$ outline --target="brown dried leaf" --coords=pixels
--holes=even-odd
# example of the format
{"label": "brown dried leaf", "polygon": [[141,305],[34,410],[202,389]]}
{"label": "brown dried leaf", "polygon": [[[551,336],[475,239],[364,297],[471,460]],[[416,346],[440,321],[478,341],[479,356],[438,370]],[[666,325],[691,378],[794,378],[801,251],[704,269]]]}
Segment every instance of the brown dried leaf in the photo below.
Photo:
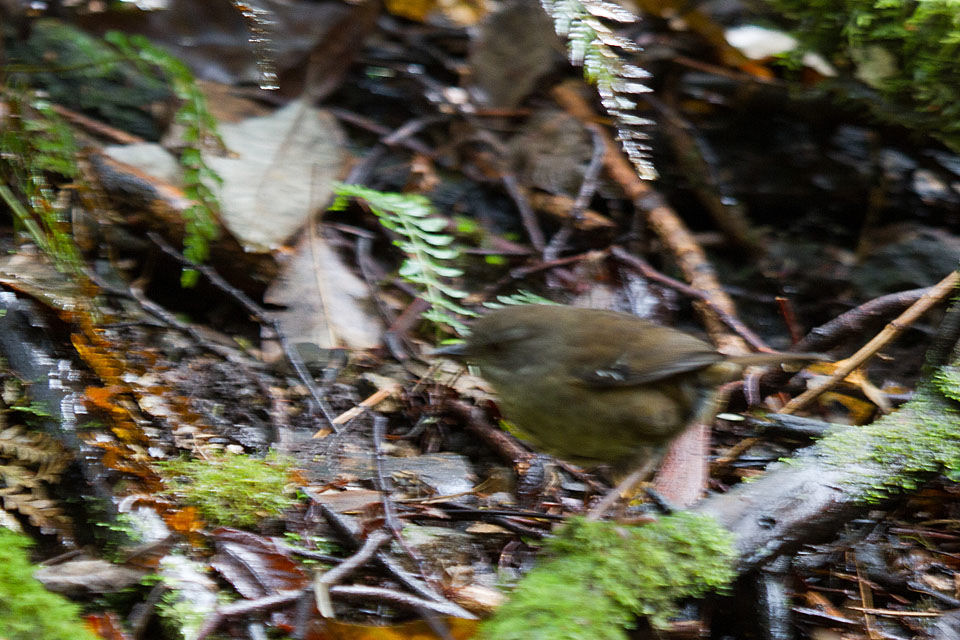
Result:
{"label": "brown dried leaf", "polygon": [[[373,626],[342,622],[330,619],[318,619],[312,623],[307,636],[309,640],[431,640],[439,638],[427,622],[420,620],[389,626]],[[479,621],[447,617],[441,617],[436,620],[445,626],[449,632],[449,637],[455,640],[465,640],[475,635]]]}

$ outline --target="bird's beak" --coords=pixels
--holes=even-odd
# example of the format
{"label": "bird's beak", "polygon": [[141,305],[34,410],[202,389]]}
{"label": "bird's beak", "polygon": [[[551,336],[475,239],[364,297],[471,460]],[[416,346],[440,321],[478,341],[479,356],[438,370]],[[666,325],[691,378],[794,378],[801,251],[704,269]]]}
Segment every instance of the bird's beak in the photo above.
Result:
{"label": "bird's beak", "polygon": [[429,355],[434,357],[439,356],[444,356],[454,358],[462,358],[468,355],[469,350],[467,342],[459,342],[461,343],[452,344],[436,348],[430,351]]}

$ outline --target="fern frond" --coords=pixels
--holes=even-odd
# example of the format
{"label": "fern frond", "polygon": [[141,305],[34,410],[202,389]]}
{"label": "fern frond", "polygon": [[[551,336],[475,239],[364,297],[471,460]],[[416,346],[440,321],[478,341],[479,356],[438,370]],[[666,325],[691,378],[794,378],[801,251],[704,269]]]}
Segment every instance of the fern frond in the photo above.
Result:
{"label": "fern frond", "polygon": [[491,301],[485,302],[484,306],[491,309],[499,309],[508,306],[513,306],[531,304],[548,305],[557,303],[553,301],[526,290],[520,290],[516,293],[507,295],[498,295],[495,302]]}
{"label": "fern frond", "polygon": [[[119,32],[108,32],[104,38],[148,75],[158,68],[181,103],[174,120],[183,127],[182,139],[186,146],[180,153],[180,163],[183,170],[184,194],[195,203],[183,211],[185,227],[184,244],[184,256],[195,264],[202,264],[209,256],[209,243],[218,237],[219,229],[217,219],[219,201],[211,185],[219,186],[223,180],[203,159],[202,151],[210,146],[221,149],[226,147],[218,132],[216,120],[209,110],[205,98],[189,68],[184,63],[140,35],[129,36]],[[183,287],[192,287],[199,276],[195,270],[185,269],[181,277]]]}
{"label": "fern frond", "polygon": [[430,201],[422,195],[382,192],[352,184],[338,184],[334,186],[335,199],[329,210],[344,210],[350,197],[364,201],[383,226],[400,236],[393,243],[407,256],[398,271],[398,275],[414,285],[422,292],[422,296],[431,306],[421,317],[436,323],[448,325],[461,335],[467,335],[470,331],[457,315],[471,317],[477,314],[455,302],[469,295],[449,283],[449,279],[461,276],[463,272],[459,269],[441,263],[454,260],[460,256],[459,248],[453,243],[453,236],[441,233],[447,226],[447,220],[436,216]]}
{"label": "fern frond", "polygon": [[37,98],[30,99],[27,92],[12,89],[0,91],[0,97],[6,104],[6,113],[0,115],[0,201],[10,209],[18,226],[26,231],[36,245],[51,258],[58,270],[67,273],[80,273],[82,262],[79,251],[74,242],[63,202],[59,201],[51,180],[55,176],[70,180],[79,176],[76,161],[77,147],[70,129],[47,101]]}
{"label": "fern frond", "polygon": [[658,176],[649,156],[650,149],[644,129],[654,123],[630,112],[637,106],[632,97],[651,90],[640,81],[650,76],[648,72],[637,66],[624,62],[622,54],[636,53],[640,48],[629,40],[616,35],[606,22],[625,24],[634,22],[638,19],[636,15],[615,3],[604,0],[541,0],[541,5],[554,22],[556,34],[567,39],[570,62],[583,67],[585,78],[596,86],[603,106],[614,119],[617,132],[617,137],[641,178],[651,180]]}
{"label": "fern frond", "polygon": [[47,490],[47,485],[54,485],[60,482],[61,475],[70,463],[71,457],[59,441],[43,433],[27,429],[21,426],[0,429],[0,498],[5,512],[16,512],[29,520],[31,524],[48,533],[55,533],[64,541],[74,540],[73,522],[60,501],[51,499]]}

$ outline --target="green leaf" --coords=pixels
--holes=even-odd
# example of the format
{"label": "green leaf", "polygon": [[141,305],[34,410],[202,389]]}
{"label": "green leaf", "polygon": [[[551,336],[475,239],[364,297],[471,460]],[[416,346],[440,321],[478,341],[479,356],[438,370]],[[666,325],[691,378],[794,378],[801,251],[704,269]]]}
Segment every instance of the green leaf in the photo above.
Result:
{"label": "green leaf", "polygon": [[203,162],[200,150],[197,148],[186,148],[180,155],[180,164],[194,168],[198,168],[202,166]]}
{"label": "green leaf", "polygon": [[[435,246],[446,246],[452,243],[454,239],[454,237],[450,235],[443,235],[422,233],[418,236],[428,243]],[[456,251],[459,255],[459,250]]]}
{"label": "green leaf", "polygon": [[188,289],[195,287],[199,280],[199,273],[196,269],[184,268],[181,273],[181,287]]}
{"label": "green leaf", "polygon": [[[449,223],[446,219],[437,217],[430,217],[416,221],[416,226],[423,231],[431,233],[438,232],[447,228]],[[450,238],[451,241],[453,236],[444,236]]]}
{"label": "green leaf", "polygon": [[447,278],[455,278],[459,277],[463,275],[463,270],[453,267],[447,267],[434,264],[433,269],[439,276]]}
{"label": "green leaf", "polygon": [[440,260],[451,260],[458,257],[460,254],[459,250],[455,249],[445,249],[426,245],[422,245],[421,250],[431,256]]}
{"label": "green leaf", "polygon": [[402,263],[397,274],[406,279],[422,274],[423,272],[421,264],[408,259]]}
{"label": "green leaf", "polygon": [[462,275],[461,269],[443,263],[457,259],[461,252],[454,244],[454,236],[438,233],[449,226],[448,220],[436,215],[428,199],[422,195],[379,192],[359,185],[334,184],[335,199],[329,210],[343,210],[348,197],[363,199],[383,227],[398,235],[392,242],[407,256],[398,269],[398,275],[419,289],[424,300],[431,304],[431,309],[422,315],[427,320],[448,325],[463,336],[467,333],[467,327],[450,313],[473,315],[472,311],[453,302],[468,295],[446,281]]}

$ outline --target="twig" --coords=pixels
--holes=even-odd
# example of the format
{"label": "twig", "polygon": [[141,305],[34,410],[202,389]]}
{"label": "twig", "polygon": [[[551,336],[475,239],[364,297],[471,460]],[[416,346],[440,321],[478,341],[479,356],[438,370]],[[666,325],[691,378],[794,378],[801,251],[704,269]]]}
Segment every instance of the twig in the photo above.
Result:
{"label": "twig", "polygon": [[[562,222],[571,221],[571,214],[575,205],[575,198],[561,194],[553,194],[545,192],[528,192],[528,199],[534,209],[558,219]],[[582,211],[578,219],[573,221],[573,225],[577,230],[587,232],[612,231],[617,230],[620,226],[608,217],[592,209],[588,208]],[[524,254],[528,254],[532,251],[527,249]]]}
{"label": "twig", "polygon": [[111,139],[114,143],[127,145],[132,144],[141,144],[147,141],[143,138],[129,133],[116,128],[77,112],[58,104],[53,104],[52,108],[55,113],[74,124],[85,128],[89,131],[101,136]]}
{"label": "twig", "polygon": [[[414,119],[409,121],[397,129],[382,136],[378,143],[369,151],[365,157],[352,168],[344,182],[351,184],[367,184],[370,175],[388,148],[398,146],[424,128],[444,118],[443,116],[430,116]],[[436,156],[435,151],[430,157]]]}
{"label": "twig", "polygon": [[[803,338],[791,347],[791,350],[802,352],[825,352],[838,344],[848,336],[860,336],[875,322],[895,313],[899,313],[909,307],[931,291],[932,287],[927,287],[893,293],[876,298],[847,311],[822,325],[813,329]],[[777,387],[791,374],[780,368],[769,368],[762,374],[760,382],[762,386]]]}
{"label": "twig", "polygon": [[910,611],[905,611],[855,606],[849,605],[845,607],[852,610],[860,611],[867,614],[894,617],[942,617],[944,614],[940,611],[932,612]]}
{"label": "twig", "polygon": [[525,278],[532,274],[542,271],[549,270],[586,260],[594,259],[604,254],[602,252],[594,251],[590,251],[581,254],[554,259],[527,266],[518,267],[509,271],[509,278],[517,280]]}
{"label": "twig", "polygon": [[482,410],[463,401],[457,400],[449,400],[446,405],[464,421],[468,429],[478,436],[504,459],[509,461],[514,465],[530,464],[535,455],[526,449],[513,438],[502,430],[491,427],[485,418]]}
{"label": "twig", "polygon": [[[733,303],[721,287],[714,271],[701,247],[697,244],[692,235],[677,215],[664,201],[651,185],[638,177],[632,165],[608,133],[602,131],[605,147],[604,165],[609,176],[620,185],[637,208],[645,211],[647,221],[673,255],[681,270],[692,285],[703,292],[714,304],[708,309],[721,308],[733,317],[736,311]],[[585,99],[574,91],[559,86],[550,93],[560,105],[575,117],[585,122],[593,122],[596,116]],[[746,351],[745,346],[740,338],[723,331],[721,322],[705,308],[700,311],[707,329],[723,352],[742,353]]]}
{"label": "twig", "polygon": [[587,516],[587,520],[599,520],[621,497],[630,493],[642,481],[647,477],[659,461],[660,456],[653,455],[638,468],[633,471],[626,477],[618,483],[616,487],[607,492],[603,497],[589,512]]}
{"label": "twig", "polygon": [[153,613],[157,604],[160,602],[163,595],[168,592],[169,586],[161,581],[154,585],[143,602],[134,609],[127,621],[131,636],[133,640],[140,640]]}
{"label": "twig", "polygon": [[[443,615],[476,620],[476,616],[452,603],[427,600],[386,588],[354,585],[338,585],[330,588],[330,596],[351,600],[381,601],[415,610],[420,609]],[[246,600],[222,606],[209,616],[197,634],[194,640],[203,640],[219,628],[226,619],[265,613],[296,603],[303,594],[304,590],[295,591],[281,591],[274,595],[252,600]]]}
{"label": "twig", "polygon": [[417,295],[393,321],[383,333],[383,339],[390,348],[390,353],[402,364],[409,359],[401,347],[406,333],[419,321],[424,311],[430,308],[430,303]]}
{"label": "twig", "polygon": [[387,305],[381,294],[372,270],[373,259],[371,253],[374,238],[366,236],[361,236],[356,239],[355,245],[357,261],[357,265],[375,303],[376,308],[385,326],[392,324],[395,319],[395,315]]}
{"label": "twig", "polygon": [[281,591],[276,594],[252,600],[246,600],[219,607],[210,615],[206,619],[196,635],[194,640],[203,640],[219,628],[219,627],[227,618],[265,613],[295,603],[300,597],[304,590],[297,590],[293,591]]}
{"label": "twig", "polygon": [[816,440],[826,436],[829,432],[842,430],[842,426],[837,424],[811,418],[773,413],[768,413],[761,418],[750,416],[745,416],[744,424],[752,428],[761,430],[763,434],[774,433],[796,439],[805,439]]}
{"label": "twig", "polygon": [[[323,226],[348,234],[362,238],[367,238],[373,241],[380,236],[365,229],[342,223],[328,221],[324,221]],[[365,263],[365,267],[369,270],[370,277],[377,281],[385,281],[387,278],[387,273],[374,261],[372,260]],[[392,284],[411,297],[416,297],[419,293],[414,287],[401,278],[398,277],[393,280]]]}
{"label": "twig", "polygon": [[584,175],[577,197],[572,206],[567,220],[560,230],[556,233],[544,249],[542,253],[544,262],[549,262],[557,258],[571,235],[574,228],[580,221],[584,212],[597,189],[599,173],[602,168],[605,151],[604,141],[599,127],[593,123],[588,125],[591,134],[594,146],[593,154]]}
{"label": "twig", "polygon": [[252,368],[263,368],[263,363],[242,356],[234,349],[225,345],[216,343],[203,336],[195,325],[179,320],[175,315],[149,299],[136,287],[122,287],[107,282],[97,274],[88,271],[86,274],[97,287],[108,295],[128,299],[136,302],[145,312],[154,317],[164,324],[190,337],[196,344],[210,352],[215,353],[228,361],[241,366]]}
{"label": "twig", "polygon": [[294,555],[329,564],[336,564],[342,561],[343,559],[329,554],[325,554],[293,545],[288,543],[277,540],[277,544],[286,551]]}
{"label": "twig", "polygon": [[[384,138],[383,142],[386,144],[386,140],[391,134],[390,129],[370,119],[355,113],[336,107],[329,107],[330,113],[340,120],[375,134]],[[395,143],[417,153],[433,158],[437,156],[437,152],[419,141],[408,136]]]}
{"label": "twig", "polygon": [[674,289],[704,304],[728,327],[735,332],[754,348],[762,352],[769,352],[773,351],[763,340],[737,318],[718,306],[707,293],[680,281],[665,275],[656,270],[644,260],[627,252],[623,248],[613,245],[610,249],[610,255],[619,261],[636,270],[644,277],[648,279]]}
{"label": "twig", "polygon": [[576,277],[567,270],[562,268],[565,265],[575,263],[587,259],[591,259],[604,254],[596,250],[577,255],[561,258],[548,262],[542,262],[515,268],[510,271],[491,285],[485,288],[483,292],[475,297],[479,300],[488,300],[498,291],[515,280],[521,279],[538,272],[551,269],[551,276],[560,281],[565,285],[574,288],[577,283]]}
{"label": "twig", "polygon": [[740,440],[726,451],[720,456],[714,460],[711,466],[714,470],[724,468],[735,460],[743,453],[762,440],[757,437],[748,437]]}
{"label": "twig", "polygon": [[760,375],[755,372],[748,369],[740,385],[742,391],[748,407],[752,407],[759,406],[762,400],[760,385]]}
{"label": "twig", "polygon": [[867,610],[873,610],[873,594],[867,580],[864,579],[861,563],[852,549],[848,555],[852,555],[853,562],[856,572],[855,580],[859,591],[860,600],[863,605],[861,612],[863,616],[865,630],[869,639],[874,640],[878,638],[875,627],[876,622],[873,616]]}
{"label": "twig", "polygon": [[876,298],[847,311],[826,323],[813,329],[793,347],[798,350],[817,352],[832,348],[846,336],[860,336],[870,324],[888,315],[901,312],[921,299],[931,291],[933,287],[927,287],[893,293]]}
{"label": "twig", "polygon": [[[333,419],[333,423],[339,425],[345,424],[357,417],[367,410],[372,409],[382,402],[396,393],[400,386],[396,386],[380,389],[375,392],[363,400],[355,406],[340,414]],[[320,431],[313,435],[314,438],[321,437],[324,432]]]}
{"label": "twig", "polygon": [[424,582],[430,583],[423,568],[423,558],[412,549],[402,535],[402,526],[397,515],[396,506],[391,497],[391,488],[390,483],[384,472],[382,442],[385,434],[386,418],[379,414],[374,414],[373,429],[374,459],[376,474],[374,478],[376,490],[380,492],[384,515],[385,523],[392,533],[395,540],[416,565]]}
{"label": "twig", "polygon": [[793,306],[788,298],[784,296],[777,296],[776,301],[788,330],[792,344],[797,344],[801,338],[801,330],[795,314]]}
{"label": "twig", "polygon": [[718,65],[705,62],[684,56],[680,55],[675,55],[670,58],[671,63],[680,65],[703,72],[732,80],[738,85],[745,84],[749,85],[754,84],[766,85],[778,87],[784,87],[784,81],[778,79],[759,76],[732,69]]}
{"label": "twig", "polygon": [[[380,492],[386,525],[390,529],[392,536],[414,562],[418,568],[423,579],[427,581],[426,575],[423,569],[422,558],[415,552],[409,546],[402,536],[402,529],[391,494],[391,485],[384,472],[382,442],[385,433],[386,419],[383,415],[375,414],[373,425],[374,459],[376,472],[375,479],[375,488]],[[453,640],[447,626],[430,611],[422,608],[416,609],[441,640]]]}
{"label": "twig", "polygon": [[384,588],[356,585],[342,585],[332,587],[330,591],[332,596],[355,600],[372,600],[378,602],[386,602],[416,610],[425,610],[441,615],[470,619],[476,619],[476,616],[457,605],[448,601],[442,601],[428,600],[394,590]]}
{"label": "twig", "polygon": [[[373,423],[373,436],[375,476],[374,478],[375,488],[381,495],[381,501],[384,513],[385,522],[395,538],[400,544],[404,543],[402,537],[402,526],[399,522],[395,505],[390,496],[392,487],[384,472],[382,441],[385,434],[386,418],[382,415],[375,413]],[[414,560],[419,560],[416,556],[411,555]]]}
{"label": "twig", "polygon": [[401,335],[392,329],[393,325],[397,320],[396,314],[389,308],[380,292],[378,282],[373,272],[374,261],[371,253],[373,236],[359,236],[356,241],[356,249],[357,265],[375,303],[378,312],[387,329],[384,333],[384,342],[393,357],[399,362],[403,362],[409,359],[409,355],[404,347]]}
{"label": "twig", "polygon": [[[564,520],[566,516],[530,510],[503,508],[499,509],[493,508],[489,509],[470,507],[451,502],[433,502],[429,501],[422,501],[444,511],[444,516],[439,516],[443,519],[464,520],[487,520],[491,521],[497,518],[521,518],[527,521],[535,520],[558,521]],[[430,518],[431,514],[427,513],[422,515],[418,515],[417,518]]]}
{"label": "twig", "polygon": [[518,184],[515,176],[509,173],[503,173],[501,181],[510,196],[516,205],[520,214],[523,225],[534,248],[542,254],[546,245],[543,233],[539,226],[534,212],[521,188]]}
{"label": "twig", "polygon": [[314,589],[317,607],[321,616],[328,618],[335,617],[330,596],[330,589],[334,584],[352,573],[371,559],[382,545],[391,539],[391,535],[382,531],[375,531],[369,535],[361,547],[351,556],[332,569],[324,573],[316,575],[314,582]]}
{"label": "twig", "polygon": [[863,364],[931,308],[952,293],[960,280],[960,272],[954,271],[933,287],[909,308],[892,321],[880,332],[853,355],[838,363],[834,373],[824,382],[809,389],[789,402],[779,413],[792,413],[805,406],[824,392],[831,388]]}
{"label": "twig", "polygon": [[[383,569],[402,585],[424,598],[450,606],[459,608],[432,589],[431,587],[409,573],[383,551],[376,553],[375,560]],[[349,547],[354,548],[359,547],[354,531],[349,520],[326,505],[318,504],[320,510],[324,517],[334,530]],[[462,609],[458,617],[471,617],[468,612]]]}

